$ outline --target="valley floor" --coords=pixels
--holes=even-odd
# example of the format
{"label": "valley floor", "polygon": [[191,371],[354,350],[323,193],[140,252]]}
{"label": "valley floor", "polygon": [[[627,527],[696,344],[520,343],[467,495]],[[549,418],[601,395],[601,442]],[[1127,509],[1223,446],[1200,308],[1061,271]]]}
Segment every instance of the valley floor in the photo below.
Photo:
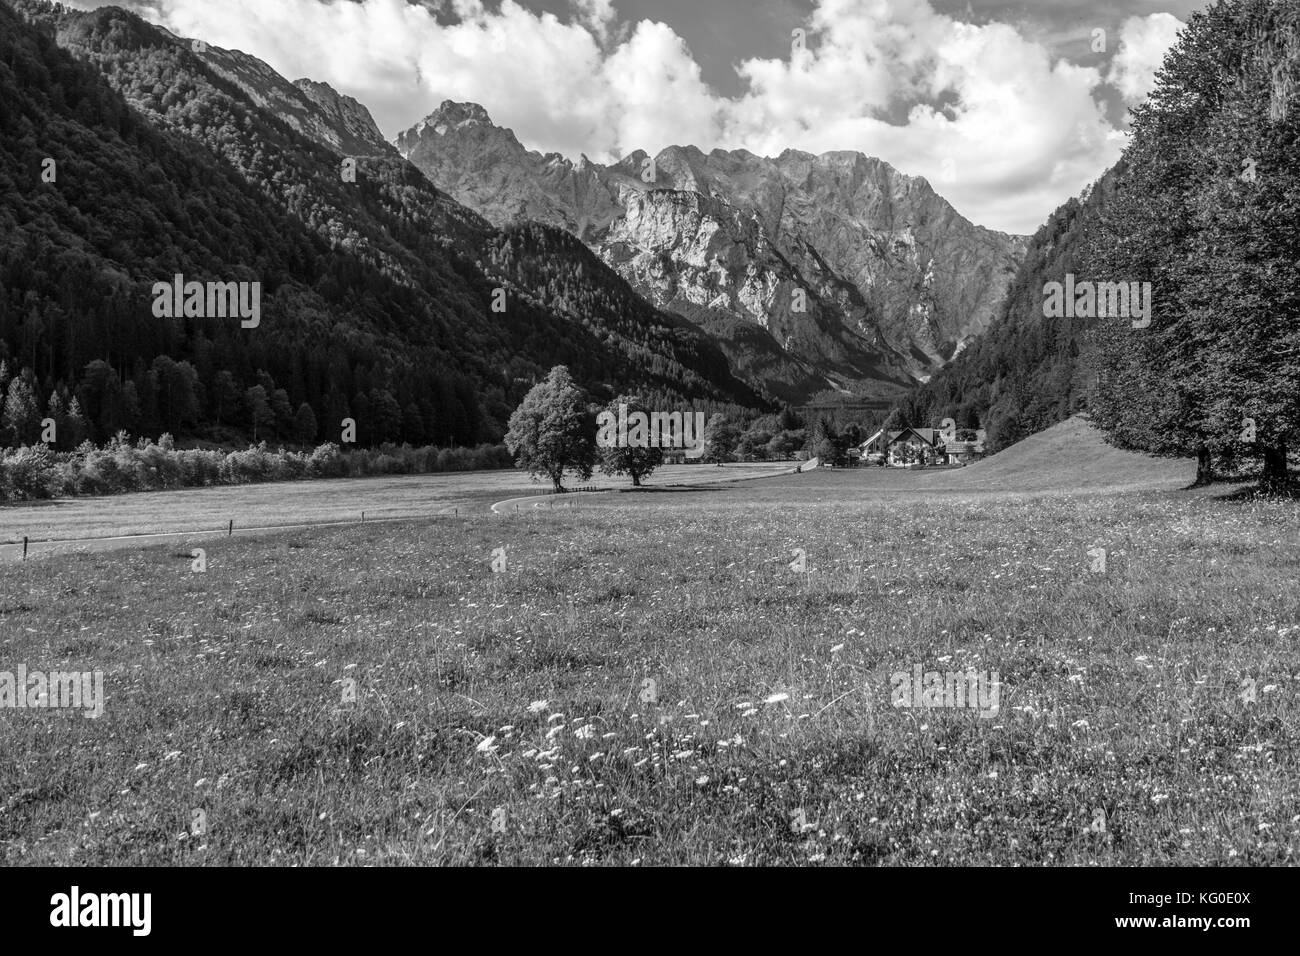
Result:
{"label": "valley floor", "polygon": [[[975,466],[960,472],[825,471],[678,491],[572,496],[575,508],[491,515],[486,494],[473,514],[218,539],[207,546],[206,572],[194,573],[188,548],[160,547],[0,563],[0,671],[102,670],[105,701],[101,717],[0,708],[0,863],[92,863],[979,864],[1294,863],[1299,849],[1300,513],[1293,503],[1230,502],[1211,492],[1048,493],[956,487],[980,478]],[[986,673],[999,684],[998,711],[893,705],[896,684],[916,669]]]}

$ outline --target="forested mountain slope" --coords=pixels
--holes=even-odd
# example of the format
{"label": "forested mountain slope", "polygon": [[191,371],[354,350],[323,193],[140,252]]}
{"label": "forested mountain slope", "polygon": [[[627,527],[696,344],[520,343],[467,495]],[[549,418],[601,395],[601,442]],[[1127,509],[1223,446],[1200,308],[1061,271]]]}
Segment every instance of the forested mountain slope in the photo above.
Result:
{"label": "forested mountain slope", "polygon": [[[536,271],[550,281],[568,277],[573,299],[592,306],[581,318],[553,303],[548,288],[505,287],[505,311],[493,311],[494,291],[504,280],[488,275],[489,250],[503,240],[490,225],[440,192],[397,155],[358,158],[355,178],[344,175],[341,155],[258,106],[250,95],[185,42],[116,7],[84,13],[23,1],[29,24],[0,2],[0,177],[0,355],[12,377],[21,369],[42,406],[53,393],[63,408],[77,397],[96,439],[118,430],[215,437],[247,434],[260,416],[264,435],[289,437],[295,412],[305,403],[318,421],[318,438],[337,438],[342,417],[355,417],[362,443],[386,440],[467,444],[497,438],[518,396],[553,364],[568,364],[579,379],[720,404],[760,402],[754,392],[730,376],[720,352],[709,338],[652,309],[612,311],[627,285],[598,263],[548,254]],[[160,319],[153,314],[152,284],[179,273],[188,280],[261,282],[261,323],[254,329],[228,319]]]}

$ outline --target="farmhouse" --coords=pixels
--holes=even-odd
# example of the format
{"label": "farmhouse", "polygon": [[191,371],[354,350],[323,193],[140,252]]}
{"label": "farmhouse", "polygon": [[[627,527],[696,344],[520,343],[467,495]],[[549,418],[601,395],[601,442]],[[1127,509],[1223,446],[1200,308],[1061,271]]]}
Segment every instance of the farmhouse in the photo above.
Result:
{"label": "farmhouse", "polygon": [[861,460],[899,467],[945,464],[965,464],[982,456],[984,448],[982,430],[974,441],[947,439],[941,430],[933,428],[907,428],[899,430],[878,430],[857,448]]}
{"label": "farmhouse", "polygon": [[916,464],[932,464],[941,462],[942,456],[939,445],[943,437],[935,428],[909,428],[887,431],[881,429],[867,439],[860,447],[862,456],[865,460],[876,461],[899,467]]}

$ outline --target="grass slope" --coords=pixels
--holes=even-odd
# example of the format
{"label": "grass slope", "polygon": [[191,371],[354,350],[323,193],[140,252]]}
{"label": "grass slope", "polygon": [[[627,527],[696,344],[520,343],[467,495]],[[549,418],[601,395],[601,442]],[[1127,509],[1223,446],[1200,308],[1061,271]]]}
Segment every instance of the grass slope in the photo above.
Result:
{"label": "grass slope", "polygon": [[1195,479],[1196,460],[1160,458],[1117,448],[1106,443],[1103,433],[1078,415],[1026,438],[995,455],[954,472],[934,472],[925,477],[934,485],[975,489],[1054,490],[1071,492],[1090,490],[1120,491],[1186,488]]}

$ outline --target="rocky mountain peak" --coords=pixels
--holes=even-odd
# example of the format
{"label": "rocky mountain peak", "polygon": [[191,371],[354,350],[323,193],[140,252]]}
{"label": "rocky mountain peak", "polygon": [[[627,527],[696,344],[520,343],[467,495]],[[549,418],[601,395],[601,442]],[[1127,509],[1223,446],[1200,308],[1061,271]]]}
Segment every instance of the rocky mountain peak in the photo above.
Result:
{"label": "rocky mountain peak", "polygon": [[440,135],[444,135],[453,130],[459,130],[466,126],[493,126],[490,116],[481,105],[470,102],[458,102],[451,100],[444,100],[437,109],[415,125],[416,132],[422,132],[427,129],[431,129]]}

